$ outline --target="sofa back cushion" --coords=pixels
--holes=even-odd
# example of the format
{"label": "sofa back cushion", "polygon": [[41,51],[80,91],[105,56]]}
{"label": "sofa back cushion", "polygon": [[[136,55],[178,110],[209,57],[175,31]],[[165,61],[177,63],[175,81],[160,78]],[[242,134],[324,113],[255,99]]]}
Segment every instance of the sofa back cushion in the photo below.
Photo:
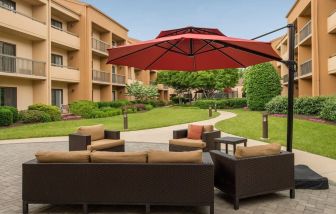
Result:
{"label": "sofa back cushion", "polygon": [[38,162],[43,163],[88,163],[90,160],[90,151],[72,151],[68,152],[56,151],[38,151],[35,155]]}
{"label": "sofa back cushion", "polygon": [[280,153],[281,149],[281,145],[276,143],[271,144],[246,147],[238,146],[235,153],[235,157],[240,158],[254,157],[263,156],[275,155]]}
{"label": "sofa back cushion", "polygon": [[97,140],[104,139],[104,125],[100,124],[96,125],[88,126],[83,126],[79,127],[77,132],[82,135],[89,135],[91,136],[91,140],[93,141]]}
{"label": "sofa back cushion", "polygon": [[204,125],[204,127],[203,131],[206,132],[213,132],[214,130],[214,126],[212,125]]}
{"label": "sofa back cushion", "polygon": [[151,163],[201,163],[202,161],[202,150],[183,152],[177,152],[159,151],[155,151],[153,150],[148,152],[148,162]]}
{"label": "sofa back cushion", "polygon": [[147,161],[147,152],[108,152],[100,151],[96,151],[91,153],[90,158],[91,158],[91,162],[98,163],[146,163]]}
{"label": "sofa back cushion", "polygon": [[188,124],[188,134],[187,138],[192,139],[198,140],[202,138],[201,137],[203,130],[203,126],[199,125],[194,125],[190,124],[189,126]]}

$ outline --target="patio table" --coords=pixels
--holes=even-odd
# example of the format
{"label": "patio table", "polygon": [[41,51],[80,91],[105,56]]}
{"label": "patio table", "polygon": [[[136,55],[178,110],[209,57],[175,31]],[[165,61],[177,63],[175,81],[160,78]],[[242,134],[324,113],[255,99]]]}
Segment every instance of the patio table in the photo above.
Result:
{"label": "patio table", "polygon": [[245,148],[247,145],[247,140],[246,138],[234,137],[222,137],[220,138],[215,138],[214,140],[215,142],[221,144],[219,143],[224,143],[226,147],[226,154],[228,154],[228,146],[229,144],[233,145],[233,154],[235,154],[236,149],[236,145],[242,143],[244,143]]}

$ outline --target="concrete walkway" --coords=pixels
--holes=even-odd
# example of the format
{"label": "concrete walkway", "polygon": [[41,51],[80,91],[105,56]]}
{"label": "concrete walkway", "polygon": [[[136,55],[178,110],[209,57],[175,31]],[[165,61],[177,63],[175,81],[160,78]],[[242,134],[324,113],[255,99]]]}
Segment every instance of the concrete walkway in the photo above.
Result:
{"label": "concrete walkway", "polygon": [[[136,131],[122,132],[121,134],[121,138],[129,142],[138,142],[155,143],[159,143],[166,144],[172,137],[172,130],[179,129],[187,128],[188,123],[166,127]],[[336,182],[336,160],[329,158],[294,149],[293,151],[295,154],[295,164],[303,164],[307,165],[317,172],[323,176],[328,177],[331,182]],[[49,137],[47,138],[33,138],[14,140],[4,140],[0,141],[0,145],[4,144],[42,142],[64,142],[68,140],[68,137]],[[196,122],[193,124],[214,124],[220,121],[228,119],[236,116],[235,114],[228,112],[220,112],[220,114],[218,117],[203,121]],[[248,139],[248,146],[255,145],[260,145],[265,144],[264,142]],[[226,133],[222,133],[222,136],[233,136]]]}

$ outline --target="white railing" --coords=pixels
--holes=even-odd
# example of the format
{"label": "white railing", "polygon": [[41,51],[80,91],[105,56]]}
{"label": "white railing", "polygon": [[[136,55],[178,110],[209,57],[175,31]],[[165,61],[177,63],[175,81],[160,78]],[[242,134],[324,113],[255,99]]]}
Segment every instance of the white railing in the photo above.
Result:
{"label": "white railing", "polygon": [[92,79],[95,81],[110,83],[110,73],[108,72],[96,70],[92,70]]}
{"label": "white railing", "polygon": [[107,43],[98,39],[94,38],[92,38],[92,48],[99,51],[107,53],[107,49],[110,48],[110,44]]}
{"label": "white railing", "polygon": [[310,34],[311,36],[311,29],[312,31],[311,26],[311,21],[307,22],[301,30],[300,33],[300,42],[307,38]]}
{"label": "white railing", "polygon": [[126,79],[124,75],[114,74],[112,74],[112,83],[120,84],[124,84],[126,83]]}
{"label": "white railing", "polygon": [[39,20],[31,16],[25,14],[19,11],[12,9],[0,4],[0,8],[7,10],[20,15],[28,18],[35,21],[40,22],[40,23],[45,24],[45,22]]}

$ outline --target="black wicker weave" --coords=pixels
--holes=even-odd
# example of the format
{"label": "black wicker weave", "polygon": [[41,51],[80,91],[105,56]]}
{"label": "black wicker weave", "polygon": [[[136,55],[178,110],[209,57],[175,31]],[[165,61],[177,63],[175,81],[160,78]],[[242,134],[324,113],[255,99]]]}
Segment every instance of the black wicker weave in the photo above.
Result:
{"label": "black wicker weave", "polygon": [[282,152],[278,155],[277,155],[238,159],[232,156],[219,151],[211,151],[210,153],[215,166],[215,187],[232,197],[234,201],[234,208],[239,210],[239,200],[244,198],[286,190],[290,190],[290,197],[295,198],[294,181],[294,153]]}
{"label": "black wicker weave", "polygon": [[93,204],[107,204],[124,205],[122,204],[146,205],[146,211],[150,211],[150,205],[210,206],[210,213],[214,214],[214,167],[210,155],[206,152],[203,156],[203,163],[197,164],[173,163],[162,164],[158,163],[137,163],[139,164],[120,163],[38,163],[34,159],[23,164],[22,187],[23,213],[28,213],[28,204],[79,204],[83,205],[83,212],[88,214],[88,205]]}

